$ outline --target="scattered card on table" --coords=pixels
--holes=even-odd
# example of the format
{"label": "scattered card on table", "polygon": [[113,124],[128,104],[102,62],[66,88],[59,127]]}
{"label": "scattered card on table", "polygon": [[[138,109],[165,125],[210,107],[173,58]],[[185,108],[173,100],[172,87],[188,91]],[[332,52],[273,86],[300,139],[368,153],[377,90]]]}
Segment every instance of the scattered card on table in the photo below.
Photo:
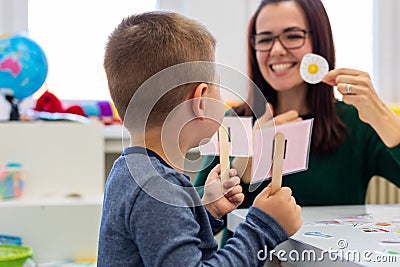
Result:
{"label": "scattered card on table", "polygon": [[333,236],[328,234],[316,231],[311,231],[313,232],[305,232],[304,235],[307,236],[319,237],[324,238],[332,238]]}

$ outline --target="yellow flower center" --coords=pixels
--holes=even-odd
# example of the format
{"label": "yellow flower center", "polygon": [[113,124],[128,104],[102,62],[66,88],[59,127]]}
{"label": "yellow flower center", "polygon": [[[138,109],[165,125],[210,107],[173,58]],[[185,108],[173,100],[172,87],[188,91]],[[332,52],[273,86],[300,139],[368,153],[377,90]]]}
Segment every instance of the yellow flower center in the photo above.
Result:
{"label": "yellow flower center", "polygon": [[310,64],[308,68],[308,72],[311,74],[316,74],[318,71],[318,65],[316,64]]}

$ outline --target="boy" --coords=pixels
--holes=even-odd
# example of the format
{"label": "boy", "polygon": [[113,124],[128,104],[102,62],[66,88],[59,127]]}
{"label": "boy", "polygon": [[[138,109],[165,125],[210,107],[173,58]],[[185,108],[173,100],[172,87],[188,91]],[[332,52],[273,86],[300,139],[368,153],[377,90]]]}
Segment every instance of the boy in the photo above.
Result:
{"label": "boy", "polygon": [[289,188],[283,188],[271,197],[269,186],[258,196],[249,211],[246,220],[238,226],[234,237],[229,240],[224,249],[218,250],[218,244],[212,235],[223,227],[222,216],[236,208],[244,200],[235,170],[230,171],[231,178],[223,184],[223,192],[218,176],[219,166],[215,167],[208,177],[202,200],[183,171],[184,156],[189,149],[198,146],[201,141],[212,136],[217,130],[224,116],[224,106],[216,80],[214,60],[215,40],[207,30],[192,20],[171,12],[149,12],[125,18],[112,33],[107,44],[104,63],[109,85],[110,93],[119,114],[131,135],[131,144],[116,161],[107,181],[99,239],[98,266],[197,266],[201,265],[216,266],[255,266],[264,264],[257,257],[259,251],[266,247],[270,250],[296,232],[301,225],[301,208],[296,204]]}

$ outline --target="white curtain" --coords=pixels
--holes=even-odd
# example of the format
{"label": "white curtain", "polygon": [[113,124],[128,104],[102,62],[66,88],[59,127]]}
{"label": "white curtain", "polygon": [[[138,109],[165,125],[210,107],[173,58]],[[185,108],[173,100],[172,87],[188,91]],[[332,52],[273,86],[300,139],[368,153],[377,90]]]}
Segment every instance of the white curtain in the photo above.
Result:
{"label": "white curtain", "polygon": [[[28,32],[28,0],[0,0],[0,35],[10,33],[10,34],[20,32]],[[45,17],[45,11],[44,14]]]}
{"label": "white curtain", "polygon": [[400,20],[399,14],[400,8],[400,1],[396,0],[374,0],[374,8],[375,12],[374,17],[374,63],[375,85],[379,90],[379,95],[387,104],[400,103]]}

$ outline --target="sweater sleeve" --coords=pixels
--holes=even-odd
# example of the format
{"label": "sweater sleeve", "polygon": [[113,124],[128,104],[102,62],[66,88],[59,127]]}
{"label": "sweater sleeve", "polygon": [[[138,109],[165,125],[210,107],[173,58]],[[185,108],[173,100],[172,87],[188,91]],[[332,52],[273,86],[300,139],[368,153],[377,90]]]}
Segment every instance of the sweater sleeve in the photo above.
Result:
{"label": "sweater sleeve", "polygon": [[354,143],[346,143],[347,146],[357,146],[354,150],[363,161],[361,161],[362,165],[362,170],[365,174],[363,178],[366,185],[374,175],[382,176],[398,186],[400,186],[400,144],[392,148],[388,148],[383,142],[375,130],[369,124],[362,121],[359,118],[358,112],[354,106],[348,105],[343,105],[345,113],[342,118],[345,122],[348,129],[351,129],[349,133],[351,136],[350,140],[354,140]]}
{"label": "sweater sleeve", "polygon": [[[199,217],[203,214],[206,222],[208,219],[203,206],[193,208],[168,205],[143,194],[133,207],[131,223],[133,238],[138,246],[142,260],[145,266],[263,266],[263,260],[259,260],[258,250],[272,249],[281,242],[287,239],[287,235],[277,222],[260,210],[251,207],[245,221],[239,225],[234,237],[224,249],[216,250],[216,242],[211,234],[205,235],[206,230],[199,221]],[[200,211],[193,214],[196,208]]]}
{"label": "sweater sleeve", "polygon": [[209,220],[212,230],[213,234],[215,234],[219,232],[224,226],[224,220],[220,220],[216,218],[206,209],[206,210]]}
{"label": "sweater sleeve", "polygon": [[270,251],[276,247],[276,246],[289,238],[283,228],[270,216],[254,206],[251,206],[246,217],[245,221],[239,224],[234,233],[233,237],[229,238],[225,246],[221,251],[233,251],[245,254],[246,255],[256,256],[256,259],[249,257],[247,262],[242,265],[230,265],[233,266],[263,266],[263,264],[268,257]]}
{"label": "sweater sleeve", "polygon": [[392,148],[388,148],[381,140],[374,131],[374,136],[370,139],[369,143],[370,147],[369,151],[370,159],[370,165],[374,166],[373,175],[378,175],[383,177],[400,187],[400,144]]}

